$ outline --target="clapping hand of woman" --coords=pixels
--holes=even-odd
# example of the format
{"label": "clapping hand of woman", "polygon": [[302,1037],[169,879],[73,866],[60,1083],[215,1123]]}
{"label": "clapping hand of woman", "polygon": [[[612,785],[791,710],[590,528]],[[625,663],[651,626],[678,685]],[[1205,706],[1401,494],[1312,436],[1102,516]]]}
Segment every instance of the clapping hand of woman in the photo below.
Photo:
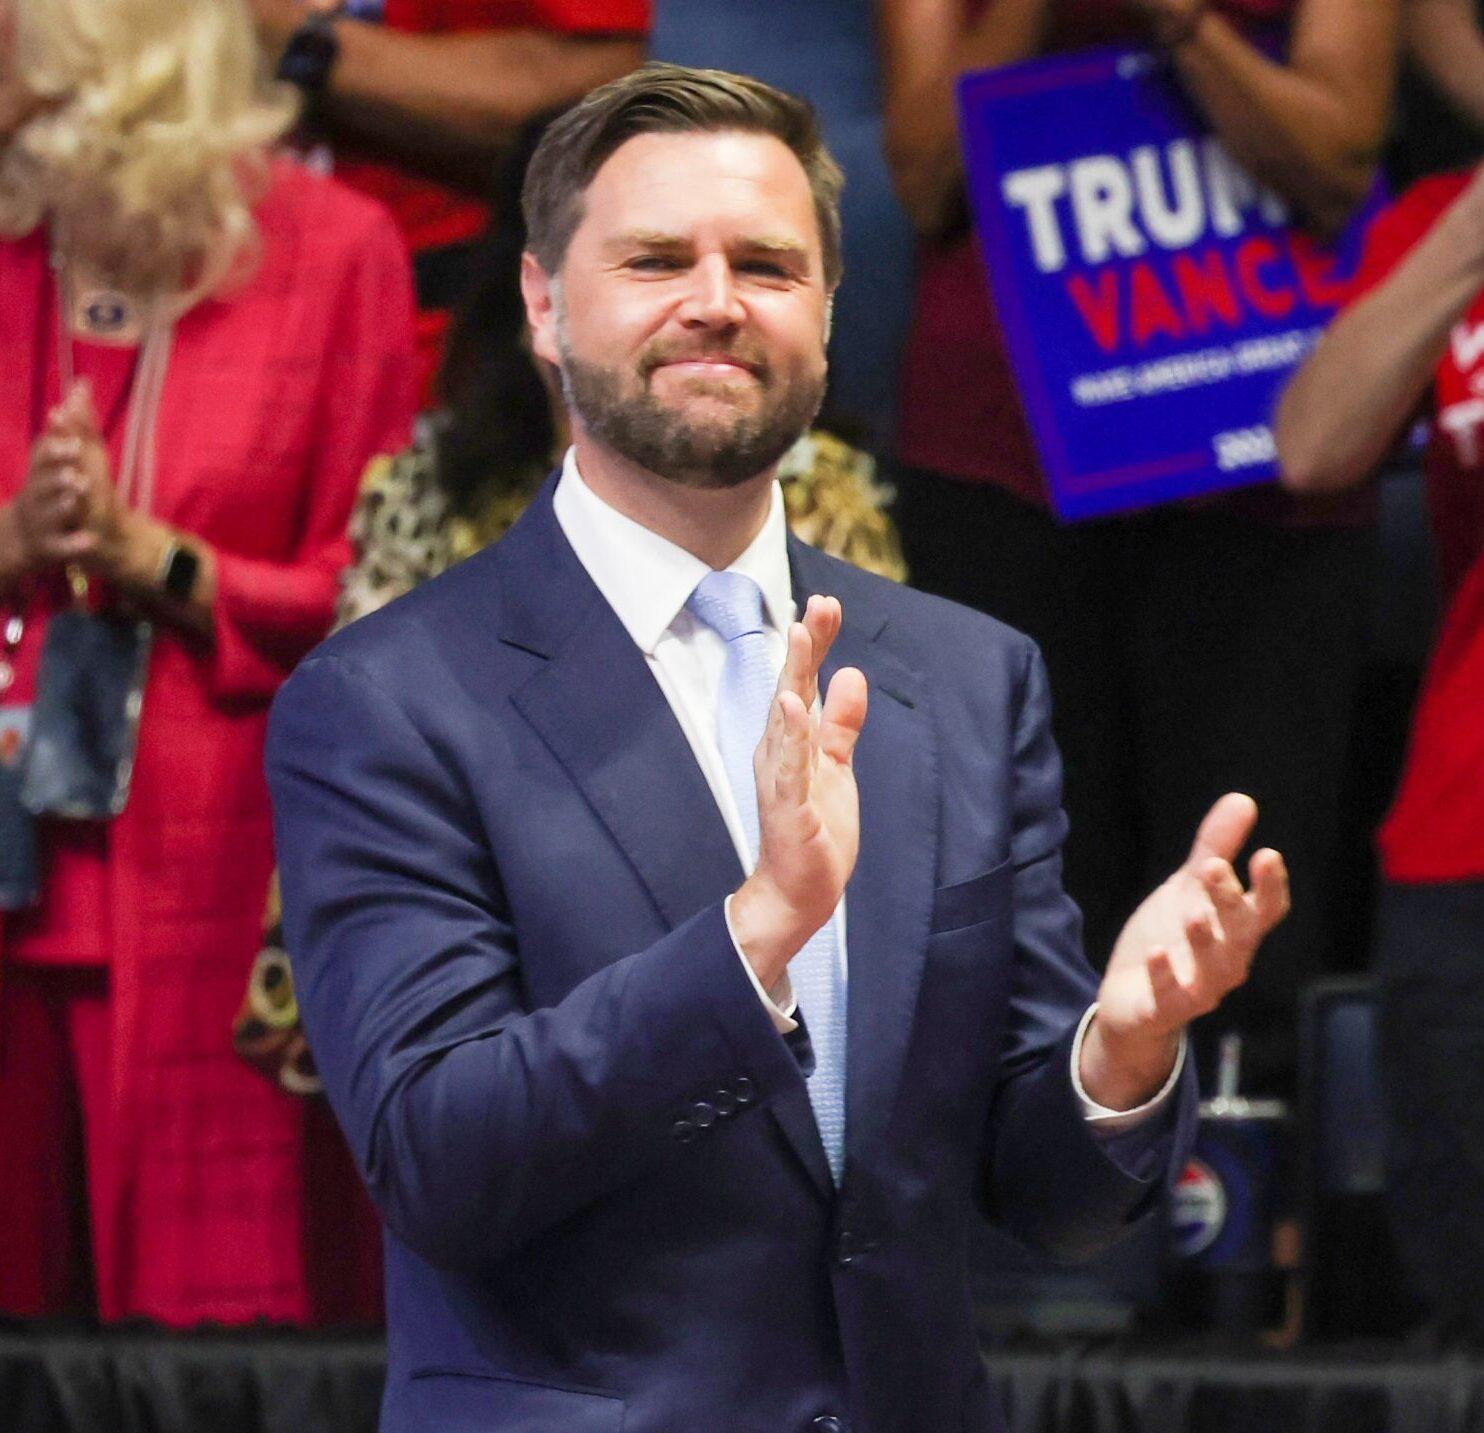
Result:
{"label": "clapping hand of woman", "polygon": [[48,414],[43,430],[32,448],[26,480],[14,503],[15,524],[24,568],[32,572],[68,563],[87,563],[98,547],[96,510],[102,506],[96,494],[106,488],[111,494],[107,455],[98,434],[89,390],[81,382]]}
{"label": "clapping hand of woman", "polygon": [[[210,595],[215,585],[207,547],[126,506],[118,490],[88,382],[81,380],[48,415],[42,432],[33,447],[27,482],[15,502],[15,524],[26,570],[66,565],[86,575],[108,581],[161,616],[205,637],[211,632]],[[163,559],[172,543],[191,542],[201,566],[190,602],[165,602],[158,583]]]}

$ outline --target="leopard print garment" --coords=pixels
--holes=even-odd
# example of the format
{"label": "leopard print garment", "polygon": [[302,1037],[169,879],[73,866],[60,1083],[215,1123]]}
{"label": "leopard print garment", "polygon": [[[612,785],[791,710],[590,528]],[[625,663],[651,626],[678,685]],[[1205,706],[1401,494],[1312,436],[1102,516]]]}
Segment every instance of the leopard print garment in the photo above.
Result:
{"label": "leopard print garment", "polygon": [[[435,475],[436,426],[424,423],[413,446],[395,457],[376,459],[368,468],[349,531],[359,559],[344,575],[336,619],[337,629],[381,606],[497,539],[513,524],[533,495],[535,485],[513,487],[494,496],[475,521],[451,514]],[[877,482],[874,459],[829,434],[814,432],[803,435],[782,460],[779,471],[789,525],[796,535],[817,548],[879,574],[901,581],[906,572],[895,530],[884,509],[892,494]]]}

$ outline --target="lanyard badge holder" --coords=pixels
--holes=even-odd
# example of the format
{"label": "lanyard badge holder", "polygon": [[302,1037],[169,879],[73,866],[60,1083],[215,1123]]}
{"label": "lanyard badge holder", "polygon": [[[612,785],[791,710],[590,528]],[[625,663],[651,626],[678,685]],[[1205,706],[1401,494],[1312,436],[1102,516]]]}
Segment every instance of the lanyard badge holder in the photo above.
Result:
{"label": "lanyard badge holder", "polygon": [[129,792],[152,635],[151,624],[140,619],[88,610],[86,581],[74,582],[74,607],[50,617],[41,655],[36,696],[22,768],[20,804],[31,815],[83,820],[112,818],[122,812]]}
{"label": "lanyard badge holder", "polygon": [[38,892],[33,819],[20,802],[23,762],[29,737],[32,711],[30,705],[6,704],[4,695],[14,682],[14,659],[25,629],[22,617],[17,613],[6,618],[0,630],[0,910],[18,910],[35,902]]}
{"label": "lanyard badge holder", "polygon": [[[0,707],[0,909],[13,909],[36,900],[37,891],[32,820],[40,816],[78,820],[108,819],[121,813],[129,793],[152,640],[152,624],[129,613],[92,611],[87,576],[76,568],[68,568],[73,604],[49,619],[41,653],[34,707]],[[145,334],[130,395],[118,489],[122,501],[144,513],[151,508],[155,468],[155,430],[173,334],[172,323],[152,317]],[[58,302],[59,348],[64,393],[72,390],[71,340]],[[10,650],[20,644],[17,629]]]}

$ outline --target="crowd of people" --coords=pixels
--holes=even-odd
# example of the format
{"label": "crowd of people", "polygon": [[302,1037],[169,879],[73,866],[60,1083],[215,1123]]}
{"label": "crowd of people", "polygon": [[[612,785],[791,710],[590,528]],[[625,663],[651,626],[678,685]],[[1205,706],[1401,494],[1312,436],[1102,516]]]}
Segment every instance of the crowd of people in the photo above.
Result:
{"label": "crowd of people", "polygon": [[[14,1155],[0,1184],[0,1313],[144,1316],[172,1323],[374,1319],[379,1299],[376,1224],[320,1101],[278,925],[263,742],[273,694],[318,640],[500,538],[563,459],[569,424],[556,369],[531,351],[519,286],[524,166],[554,113],[648,58],[750,73],[810,100],[844,172],[844,283],[832,313],[831,385],[819,418],[779,469],[789,526],[826,552],[996,616],[1034,638],[1047,662],[1070,826],[1062,861],[1094,963],[1109,954],[1126,911],[1180,862],[1200,814],[1229,789],[1258,799],[1261,840],[1285,853],[1296,900],[1246,985],[1195,1031],[1195,1057],[1208,1078],[1223,1034],[1242,1034],[1253,1093],[1293,1094],[1300,992],[1338,962],[1333,926],[1359,684],[1379,575],[1368,483],[1419,418],[1446,613],[1419,703],[1396,803],[1383,828],[1376,948],[1400,1229],[1409,1272],[1452,1332],[1484,1335],[1464,1270],[1484,1269],[1484,1141],[1474,1091],[1484,1033],[1484,843],[1476,812],[1484,781],[1483,496],[1484,188],[1468,166],[1484,148],[1484,38],[1469,0],[900,0],[733,5],[666,0],[0,0],[0,956],[0,1100]],[[1112,42],[1152,47],[1237,161],[1321,240],[1346,226],[1388,166],[1400,190],[1371,228],[1352,298],[1287,389],[1275,417],[1279,481],[1078,524],[1054,517],[971,221],[953,99],[961,75]]]}

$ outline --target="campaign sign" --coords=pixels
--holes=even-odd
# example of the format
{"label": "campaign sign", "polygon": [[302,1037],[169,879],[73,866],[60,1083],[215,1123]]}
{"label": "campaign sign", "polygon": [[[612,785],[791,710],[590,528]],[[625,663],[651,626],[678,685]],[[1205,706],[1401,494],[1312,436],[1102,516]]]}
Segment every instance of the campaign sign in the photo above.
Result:
{"label": "campaign sign", "polygon": [[1140,50],[1110,48],[963,76],[957,92],[969,190],[997,313],[1055,510],[1071,521],[1275,478],[1276,462],[1270,419],[1280,389],[1348,293],[1366,222],[1381,200],[1379,192],[1333,245],[1321,245],[1298,229],[1282,203],[1243,173],[1179,89],[1166,59]]}

